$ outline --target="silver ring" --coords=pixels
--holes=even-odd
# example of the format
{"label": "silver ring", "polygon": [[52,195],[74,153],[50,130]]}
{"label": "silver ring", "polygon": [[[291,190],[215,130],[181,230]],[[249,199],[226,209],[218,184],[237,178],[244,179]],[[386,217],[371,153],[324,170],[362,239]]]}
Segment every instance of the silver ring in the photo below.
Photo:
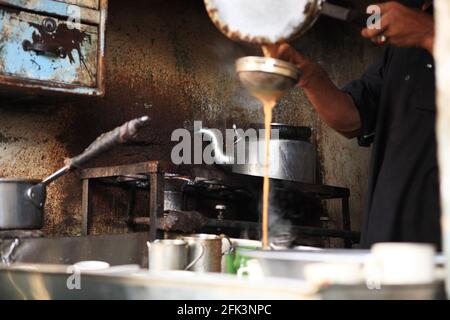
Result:
{"label": "silver ring", "polygon": [[387,42],[387,37],[385,35],[381,35],[379,38],[379,43],[383,44]]}

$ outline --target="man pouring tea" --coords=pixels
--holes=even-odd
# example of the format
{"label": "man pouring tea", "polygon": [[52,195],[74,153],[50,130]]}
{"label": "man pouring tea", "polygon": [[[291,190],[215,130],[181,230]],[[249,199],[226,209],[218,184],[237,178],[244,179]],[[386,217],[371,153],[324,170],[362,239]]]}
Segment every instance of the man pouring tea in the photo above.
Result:
{"label": "man pouring tea", "polygon": [[303,73],[298,84],[323,120],[333,129],[348,138],[357,138],[360,146],[372,146],[369,185],[366,201],[362,231],[361,246],[367,248],[378,242],[414,242],[433,243],[440,249],[441,241],[437,149],[435,132],[436,114],[434,63],[433,55],[434,35],[433,0],[407,0],[399,2],[385,2],[378,5],[381,10],[381,29],[362,29],[362,36],[378,44],[387,45],[382,59],[367,69],[360,79],[352,81],[342,88],[336,87],[319,64],[305,57],[286,44],[269,47],[270,56],[288,61],[298,66]]}

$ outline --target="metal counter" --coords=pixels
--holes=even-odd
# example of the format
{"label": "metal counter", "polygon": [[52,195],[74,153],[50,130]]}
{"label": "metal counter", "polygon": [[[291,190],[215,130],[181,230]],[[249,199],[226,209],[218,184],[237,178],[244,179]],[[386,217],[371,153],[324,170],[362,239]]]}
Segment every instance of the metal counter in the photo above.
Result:
{"label": "metal counter", "polygon": [[[143,271],[127,275],[80,274],[80,288],[69,289],[67,283],[73,274],[63,272],[65,266],[52,266],[20,265],[22,266],[0,268],[0,299],[18,299],[22,300],[35,299],[122,299],[195,300],[199,299],[212,300],[238,300],[249,299],[253,300],[298,299],[316,299],[315,291],[304,282],[279,279],[265,279],[261,281],[241,280],[234,276],[218,274],[198,274],[191,272],[179,272],[151,273]],[[39,271],[28,270],[20,270],[21,267],[30,269],[38,267]]]}

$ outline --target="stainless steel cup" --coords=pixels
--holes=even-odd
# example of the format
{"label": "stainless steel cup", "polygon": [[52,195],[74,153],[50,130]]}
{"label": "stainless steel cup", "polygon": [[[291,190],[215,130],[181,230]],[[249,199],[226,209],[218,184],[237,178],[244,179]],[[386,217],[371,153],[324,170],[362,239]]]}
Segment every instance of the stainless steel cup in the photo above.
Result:
{"label": "stainless steel cup", "polygon": [[[198,251],[197,255],[193,255],[191,260],[188,253],[189,249],[188,243],[184,240],[180,239],[168,240],[157,240],[152,243],[147,242],[149,253],[149,270],[156,271],[185,270],[191,267],[197,263],[203,254],[203,250]],[[188,265],[188,261],[190,261]]]}
{"label": "stainless steel cup", "polygon": [[[222,256],[233,249],[233,245],[227,236],[223,235],[199,234],[194,234],[192,235],[184,236],[182,239],[188,243],[189,247],[189,259],[196,259],[193,257],[200,257],[197,263],[193,264],[188,270],[200,272],[221,272],[221,264]],[[230,242],[230,247],[231,248],[222,253],[222,239],[225,238]]]}

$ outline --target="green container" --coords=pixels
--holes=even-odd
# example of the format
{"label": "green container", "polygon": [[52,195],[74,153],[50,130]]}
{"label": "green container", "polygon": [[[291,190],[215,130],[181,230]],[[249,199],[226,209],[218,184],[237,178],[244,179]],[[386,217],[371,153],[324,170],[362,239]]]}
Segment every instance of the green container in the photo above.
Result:
{"label": "green container", "polygon": [[226,254],[225,258],[226,264],[226,273],[231,274],[237,274],[237,270],[241,267],[244,267],[249,259],[249,258],[244,257],[240,254],[242,249],[249,250],[255,250],[259,248],[258,246],[237,246],[233,251],[227,254]]}

